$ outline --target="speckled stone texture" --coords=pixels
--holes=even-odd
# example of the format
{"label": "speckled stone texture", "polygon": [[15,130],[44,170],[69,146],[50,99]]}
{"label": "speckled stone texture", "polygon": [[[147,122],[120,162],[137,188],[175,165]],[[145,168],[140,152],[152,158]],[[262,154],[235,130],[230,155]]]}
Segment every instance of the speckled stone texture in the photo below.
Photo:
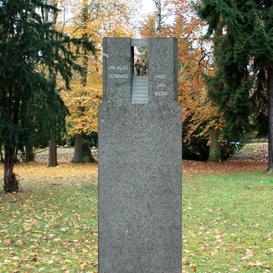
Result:
{"label": "speckled stone texture", "polygon": [[[107,77],[108,66],[117,66],[131,61],[121,54],[119,59],[110,57],[109,51],[111,47],[111,54],[115,54],[119,47],[119,42],[123,44],[127,43],[129,48],[126,52],[131,52],[130,39],[124,39],[107,38],[104,42],[105,61],[104,102],[100,107],[99,120],[99,273],[181,273],[181,234],[182,230],[181,191],[181,109],[176,100],[177,95],[176,86],[176,45],[175,39],[149,39],[149,68],[150,72],[149,87],[150,100],[148,104],[130,104],[131,87],[121,76],[114,76],[116,80]],[[169,50],[169,54],[162,50],[160,54],[152,52],[159,49],[161,41],[164,49]],[[156,77],[159,84],[155,86],[151,77]],[[153,55],[156,59],[162,56],[161,60],[153,61]],[[113,94],[114,90],[120,94],[117,96]],[[150,66],[155,63],[156,69]],[[169,64],[161,65],[161,61]]]}
{"label": "speckled stone texture", "polygon": [[104,51],[103,74],[103,95],[104,103],[119,105],[129,103],[131,98],[131,87],[133,68],[133,59],[131,45],[131,38],[105,38],[103,42]]}

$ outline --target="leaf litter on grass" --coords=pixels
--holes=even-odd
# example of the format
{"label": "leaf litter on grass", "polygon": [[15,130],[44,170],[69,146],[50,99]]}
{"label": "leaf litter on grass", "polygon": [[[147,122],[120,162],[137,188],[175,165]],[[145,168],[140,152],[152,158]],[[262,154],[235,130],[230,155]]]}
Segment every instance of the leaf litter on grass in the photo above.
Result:
{"label": "leaf litter on grass", "polygon": [[[0,267],[3,272],[71,272],[97,272],[97,164],[61,164],[55,168],[47,168],[44,163],[27,164],[17,165],[15,171],[20,176],[23,192],[8,195],[0,194]],[[272,214],[272,185],[268,182],[271,178],[262,175],[261,170],[265,169],[265,164],[260,162],[221,162],[216,164],[199,162],[184,161],[183,210],[183,272],[250,272],[266,272],[272,268],[272,225],[269,219]],[[242,259],[247,256],[247,249],[254,254],[246,260]]]}
{"label": "leaf litter on grass", "polygon": [[196,265],[196,272],[211,272],[215,273],[219,272],[239,272],[246,273],[273,272],[273,260],[270,249],[273,247],[272,234],[272,217],[273,213],[272,194],[273,187],[272,178],[263,176],[263,172],[233,173],[226,172],[226,173],[211,174],[206,176],[196,174],[192,176],[188,175],[184,176],[183,191],[183,254],[184,258],[183,263],[184,270],[191,272],[191,264]]}
{"label": "leaf litter on grass", "polygon": [[93,164],[76,165],[68,164],[62,164],[56,168],[52,169],[40,164],[33,164],[29,165],[17,165],[15,170],[22,178],[22,192],[4,195],[0,195],[0,272],[97,272],[97,166]]}

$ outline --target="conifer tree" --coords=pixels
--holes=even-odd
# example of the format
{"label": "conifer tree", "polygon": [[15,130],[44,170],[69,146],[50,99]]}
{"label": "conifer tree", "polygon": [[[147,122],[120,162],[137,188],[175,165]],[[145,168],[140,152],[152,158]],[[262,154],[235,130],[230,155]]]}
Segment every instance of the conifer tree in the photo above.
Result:
{"label": "conifer tree", "polygon": [[50,127],[48,116],[51,109],[61,107],[64,109],[64,105],[60,97],[58,92],[49,92],[55,88],[56,83],[48,77],[48,70],[54,68],[55,73],[62,77],[68,89],[73,70],[81,71],[81,67],[76,63],[77,55],[70,50],[72,44],[77,47],[83,46],[90,50],[94,50],[92,43],[82,39],[72,39],[54,29],[50,22],[46,22],[43,17],[47,13],[56,13],[56,8],[50,5],[45,4],[44,0],[0,0],[0,138],[3,145],[5,153],[4,158],[4,191],[9,192],[17,191],[19,187],[18,181],[14,172],[14,157],[15,149],[25,144],[28,130],[34,126],[33,122],[44,123],[47,128]]}
{"label": "conifer tree", "polygon": [[[209,90],[210,96],[220,107],[223,111],[225,115],[225,134],[229,135],[230,139],[238,139],[251,129],[260,130],[262,126],[258,123],[265,120],[265,116],[268,116],[268,146],[269,154],[268,167],[271,172],[273,169],[273,68],[272,64],[273,60],[273,5],[272,1],[262,0],[249,0],[245,1],[237,0],[202,0],[199,9],[201,17],[207,21],[209,27],[207,35],[214,37],[214,42],[215,60],[217,67],[216,74],[212,77],[208,77]],[[217,31],[221,30],[221,35],[217,38]]]}

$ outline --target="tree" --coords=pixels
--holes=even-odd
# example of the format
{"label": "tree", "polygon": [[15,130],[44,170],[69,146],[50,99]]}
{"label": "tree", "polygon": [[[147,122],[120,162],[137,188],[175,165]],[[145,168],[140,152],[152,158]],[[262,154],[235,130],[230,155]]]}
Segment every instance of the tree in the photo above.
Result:
{"label": "tree", "polygon": [[[178,89],[179,93],[179,100],[182,105],[183,121],[183,158],[218,161],[226,157],[229,148],[226,139],[220,137],[220,132],[223,126],[223,117],[216,104],[208,98],[207,85],[204,79],[204,74],[212,75],[214,68],[213,57],[210,51],[210,44],[202,38],[202,30],[205,26],[203,21],[197,15],[193,7],[189,1],[183,0],[170,0],[165,2],[166,4],[165,8],[169,17],[173,18],[172,22],[162,24],[160,36],[172,36],[177,37],[178,41],[179,81]],[[157,35],[153,27],[155,19],[153,16],[149,16],[146,22],[141,27],[140,31],[143,37],[155,36]]]}
{"label": "tree", "polygon": [[77,56],[68,49],[73,45],[78,47],[84,46],[90,50],[94,50],[92,44],[87,41],[72,39],[62,33],[55,30],[50,23],[43,20],[44,12],[50,12],[54,14],[56,10],[55,6],[47,5],[41,0],[0,0],[0,138],[3,144],[5,153],[4,164],[4,191],[9,192],[18,191],[19,183],[14,172],[14,159],[15,149],[25,144],[25,140],[24,136],[26,131],[33,126],[33,120],[29,118],[30,110],[36,118],[40,118],[39,122],[48,122],[49,107],[48,103],[53,101],[51,98],[58,99],[61,104],[60,94],[49,92],[55,87],[55,83],[50,80],[46,71],[50,68],[54,67],[54,69],[64,80],[66,87],[69,88],[69,82],[72,76],[72,70],[80,71],[81,67],[76,62]]}
{"label": "tree", "polygon": [[[258,92],[260,100],[264,100],[264,93],[268,94],[267,95],[268,127],[268,171],[273,173],[273,64],[273,46],[272,42],[273,38],[273,5],[272,1],[264,0],[256,1],[252,4],[252,10],[256,9],[256,19],[253,23],[253,33],[249,32],[249,41],[252,41],[251,55],[254,57],[254,64],[256,79],[258,83],[256,86],[256,95]],[[256,109],[260,112],[258,106]]]}
{"label": "tree", "polygon": [[[49,148],[48,163],[48,167],[55,167],[58,165],[57,154],[57,140],[65,128],[65,117],[67,114],[67,110],[62,101],[54,97],[54,93],[58,93],[57,86],[57,72],[55,68],[54,63],[53,66],[48,68],[48,76],[49,80],[53,83],[50,92],[53,94],[49,97],[52,101],[48,103],[49,107],[49,112],[48,118],[50,121],[51,126],[48,129],[48,144]],[[46,24],[50,22],[52,29],[56,29],[59,12],[58,8],[58,0],[44,0],[47,5],[55,6],[55,11],[51,13],[48,9],[44,13],[43,19]],[[56,95],[59,97],[59,94]]]}
{"label": "tree", "polygon": [[162,22],[162,5],[161,0],[153,0],[154,4],[155,2],[156,10],[156,18],[155,23],[156,21],[155,30],[158,35],[159,35],[161,30]]}
{"label": "tree", "polygon": [[194,149],[194,150],[200,149],[201,143],[209,146],[209,149],[203,148],[204,155],[198,155],[202,159],[206,158],[210,161],[219,161],[225,157],[225,151],[227,147],[227,143],[225,139],[220,139],[219,132],[222,130],[223,124],[222,114],[219,109],[208,97],[208,87],[204,79],[204,74],[212,74],[215,68],[213,61],[213,57],[210,51],[210,43],[204,40],[201,34],[204,27],[204,23],[196,14],[192,5],[188,1],[182,0],[171,0],[170,2],[174,7],[173,16],[175,19],[174,33],[179,39],[179,60],[181,64],[180,76],[179,97],[183,107],[183,128],[187,128],[183,133],[184,152]]}
{"label": "tree", "polygon": [[225,133],[231,137],[235,137],[239,138],[252,129],[260,130],[262,126],[258,126],[257,121],[263,120],[268,113],[268,148],[269,152],[268,169],[273,172],[273,69],[272,65],[273,57],[273,47],[272,43],[273,31],[273,5],[272,1],[261,0],[261,1],[250,0],[246,2],[238,1],[225,1],[221,0],[215,1],[207,0],[203,0],[199,10],[200,14],[207,22],[209,27],[207,35],[217,37],[217,32],[222,31],[221,39],[214,41],[216,59],[218,70],[213,77],[208,77],[208,83],[210,87],[210,97],[223,109],[225,120]]}
{"label": "tree", "polygon": [[[86,143],[84,130],[85,126],[90,127],[90,125],[85,124],[82,129],[81,133],[75,133],[75,145],[74,154],[71,162],[78,163],[87,162],[91,162],[95,161],[92,156],[88,143]],[[86,88],[87,84],[88,68],[89,55],[87,50],[84,50],[82,59],[83,73],[80,80],[81,95],[81,99],[76,105],[76,113],[79,113],[79,119],[85,116],[83,115],[85,111],[88,106],[88,102],[92,105],[94,101],[87,101],[87,104],[85,99],[87,92]],[[83,0],[82,4],[81,17],[82,28],[82,32],[81,36],[85,38],[89,38],[88,31],[88,27],[89,13],[88,2],[87,0]]]}
{"label": "tree", "polygon": [[[48,117],[50,119],[50,123],[52,124],[51,128],[49,128],[49,140],[48,142],[49,146],[48,167],[55,167],[58,165],[57,156],[57,146],[56,142],[57,128],[57,123],[58,113],[56,113],[56,109],[58,109],[59,113],[65,113],[65,109],[62,107],[59,108],[53,107],[49,113],[50,113]],[[57,19],[58,15],[58,11],[57,9],[55,10],[50,19],[50,15],[49,10],[45,11],[45,16],[44,20],[46,23],[51,21],[51,26],[54,30],[56,27]],[[54,66],[53,64],[53,66],[49,68],[48,75],[49,78],[52,83],[54,83],[51,88],[50,92],[54,94],[55,93],[57,72]],[[49,4],[54,7],[57,8],[57,4],[57,0],[45,0],[46,4]],[[65,114],[60,117],[61,118],[65,116]]]}
{"label": "tree", "polygon": [[115,1],[111,0],[95,0],[89,1],[85,0],[78,2],[80,9],[73,9],[73,19],[69,24],[64,26],[64,30],[71,35],[75,37],[87,37],[93,41],[97,49],[95,56],[83,51],[80,62],[84,69],[84,74],[80,77],[74,77],[71,83],[72,90],[62,92],[62,96],[70,113],[67,117],[67,131],[69,135],[75,139],[74,153],[72,162],[76,163],[89,162],[93,161],[87,141],[88,136],[98,130],[97,125],[98,107],[102,99],[102,51],[102,37],[107,36],[111,36],[115,37],[132,35],[133,32],[130,26],[130,21],[132,10],[127,2],[122,0]]}

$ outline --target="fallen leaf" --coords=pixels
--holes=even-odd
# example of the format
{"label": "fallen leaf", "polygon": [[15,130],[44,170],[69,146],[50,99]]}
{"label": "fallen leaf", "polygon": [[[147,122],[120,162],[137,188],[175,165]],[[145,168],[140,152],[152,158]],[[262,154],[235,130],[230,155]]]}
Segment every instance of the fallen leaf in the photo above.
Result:
{"label": "fallen leaf", "polygon": [[195,264],[191,263],[190,266],[192,272],[196,272],[197,268],[197,266]]}
{"label": "fallen leaf", "polygon": [[253,257],[254,254],[253,253],[250,249],[247,249],[245,255],[241,260],[248,260],[252,257]]}

